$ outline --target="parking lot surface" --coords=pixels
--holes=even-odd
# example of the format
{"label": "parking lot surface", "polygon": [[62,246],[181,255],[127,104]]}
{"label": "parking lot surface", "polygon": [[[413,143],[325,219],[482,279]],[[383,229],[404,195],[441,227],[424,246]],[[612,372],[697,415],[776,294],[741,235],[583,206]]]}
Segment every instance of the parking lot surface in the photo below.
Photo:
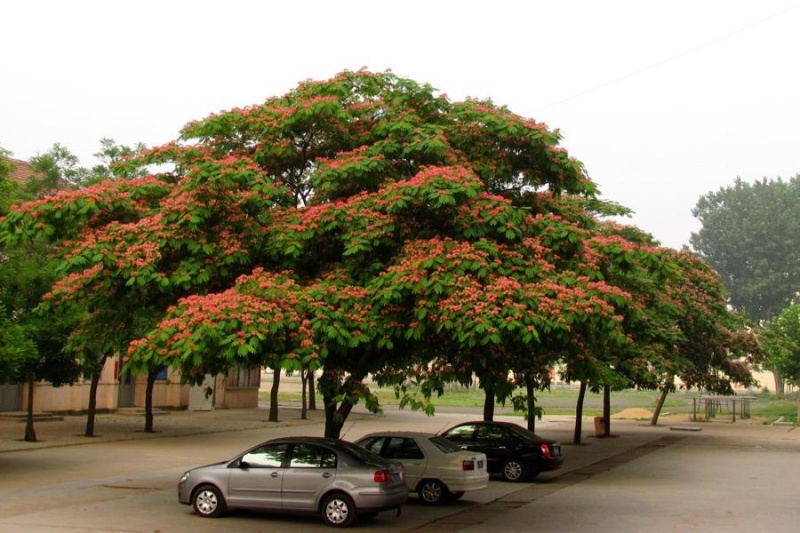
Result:
{"label": "parking lot surface", "polygon": [[[454,504],[434,507],[422,505],[412,496],[399,517],[389,511],[355,525],[355,531],[528,531],[709,532],[736,530],[783,532],[796,531],[800,504],[795,492],[800,475],[800,432],[789,426],[719,423],[650,425],[637,420],[614,420],[611,439],[595,438],[591,419],[584,420],[583,445],[571,445],[574,417],[547,417],[537,422],[537,432],[563,443],[564,469],[541,474],[533,483],[507,483],[494,478],[486,489],[470,493]],[[267,422],[267,409],[167,412],[155,417],[155,434],[144,433],[142,413],[98,415],[95,438],[83,437],[85,416],[36,423],[38,443],[22,442],[24,424],[10,417],[0,419],[0,532],[131,532],[212,531],[270,532],[331,531],[318,519],[234,511],[217,520],[202,519],[177,502],[176,483],[184,469],[228,458],[260,441],[283,435],[322,435],[322,411],[311,411],[307,420],[301,420],[298,406],[281,406],[280,422]],[[389,428],[437,432],[459,422],[480,418],[480,412],[467,409],[441,409],[434,417],[390,407],[381,416],[355,410],[345,425],[342,437],[352,441],[368,433]],[[522,421],[503,412],[497,420]]]}

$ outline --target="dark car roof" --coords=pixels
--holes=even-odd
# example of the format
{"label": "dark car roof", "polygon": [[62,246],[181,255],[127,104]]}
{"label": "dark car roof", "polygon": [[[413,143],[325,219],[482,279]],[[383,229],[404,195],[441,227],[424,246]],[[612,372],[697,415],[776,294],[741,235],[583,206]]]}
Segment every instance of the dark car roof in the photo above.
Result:
{"label": "dark car roof", "polygon": [[286,437],[282,437],[271,439],[261,444],[272,443],[279,443],[283,442],[288,443],[308,443],[325,444],[333,446],[339,445],[340,441],[332,438],[311,436],[290,436]]}
{"label": "dark car roof", "polygon": [[457,427],[468,425],[498,426],[507,428],[518,434],[526,437],[538,442],[551,443],[555,443],[556,441],[542,437],[524,427],[512,422],[498,421],[493,421],[476,420],[472,421],[468,421],[457,424],[441,433],[446,433]]}

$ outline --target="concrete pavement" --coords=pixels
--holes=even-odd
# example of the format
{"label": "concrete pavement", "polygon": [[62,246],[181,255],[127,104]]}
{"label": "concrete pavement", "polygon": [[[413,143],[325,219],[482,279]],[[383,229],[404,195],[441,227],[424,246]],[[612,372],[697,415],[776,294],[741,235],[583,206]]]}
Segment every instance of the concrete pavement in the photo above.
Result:
{"label": "concrete pavement", "polygon": [[[524,531],[543,528],[559,531],[722,531],[734,523],[753,531],[795,531],[800,509],[793,497],[800,474],[800,432],[790,427],[720,423],[691,424],[686,420],[655,427],[639,421],[612,421],[613,439],[596,439],[590,418],[584,421],[584,445],[570,445],[574,419],[567,417],[546,417],[537,423],[537,432],[563,442],[566,466],[559,471],[542,474],[534,483],[511,484],[493,480],[487,489],[468,494],[458,505],[432,508],[409,502],[400,518],[382,515],[358,528],[391,531]],[[225,458],[261,440],[283,435],[322,435],[322,412],[311,411],[308,420],[301,420],[296,405],[281,408],[281,422],[266,423],[267,409],[198,412],[178,411],[156,416],[154,434],[144,434],[142,413],[97,415],[95,438],[82,437],[86,416],[65,417],[63,421],[37,422],[38,443],[23,443],[24,423],[12,419],[0,418],[0,461],[0,531],[104,531],[201,531],[208,527],[216,530],[269,531],[327,530],[315,520],[256,516],[240,513],[215,521],[203,521],[175,502],[174,489],[176,479],[185,468]],[[380,417],[356,410],[344,427],[344,437],[352,441],[367,433],[391,427],[435,432],[462,421],[481,417],[474,410],[442,409],[433,417],[389,407]],[[150,505],[150,514],[115,525],[113,517],[142,505]],[[122,491],[133,488],[140,491],[122,498]],[[497,419],[520,421],[502,413]],[[76,505],[68,495],[81,494]],[[683,431],[688,425],[701,431]]]}

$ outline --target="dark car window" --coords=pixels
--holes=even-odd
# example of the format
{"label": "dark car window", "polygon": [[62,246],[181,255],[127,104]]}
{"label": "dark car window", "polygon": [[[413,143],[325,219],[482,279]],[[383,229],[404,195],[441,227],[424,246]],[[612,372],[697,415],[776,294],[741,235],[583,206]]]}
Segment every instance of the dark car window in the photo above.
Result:
{"label": "dark car window", "polygon": [[461,448],[445,438],[440,436],[433,436],[429,438],[429,441],[441,451],[444,453],[450,453],[462,451]]}
{"label": "dark car window", "polygon": [[532,442],[541,442],[542,438],[537,435],[533,432],[525,428],[521,427],[515,427],[512,431],[513,434],[518,437],[525,441]]}
{"label": "dark car window", "polygon": [[381,455],[381,453],[384,441],[384,437],[369,437],[371,438],[366,438],[359,442],[358,444],[362,446],[366,449],[376,454]]}
{"label": "dark car window", "polygon": [[424,454],[414,440],[410,438],[396,437],[391,437],[384,451],[383,457],[391,459],[420,459],[424,458]]}
{"label": "dark car window", "polygon": [[447,438],[454,441],[469,441],[473,440],[474,426],[472,425],[462,425],[451,429],[447,434]]}
{"label": "dark car window", "polygon": [[510,438],[509,432],[504,428],[492,425],[480,425],[478,428],[478,440],[502,440]]}
{"label": "dark car window", "polygon": [[357,462],[373,464],[383,464],[385,461],[381,456],[353,443],[342,441],[337,442],[337,450],[345,453],[356,460]]}
{"label": "dark car window", "polygon": [[324,447],[308,444],[296,444],[293,448],[290,461],[289,466],[293,468],[336,468],[336,456],[334,452]]}
{"label": "dark car window", "polygon": [[247,453],[242,457],[241,462],[247,464],[247,466],[257,468],[278,468],[282,467],[286,454],[288,448],[288,444],[273,444],[259,447]]}

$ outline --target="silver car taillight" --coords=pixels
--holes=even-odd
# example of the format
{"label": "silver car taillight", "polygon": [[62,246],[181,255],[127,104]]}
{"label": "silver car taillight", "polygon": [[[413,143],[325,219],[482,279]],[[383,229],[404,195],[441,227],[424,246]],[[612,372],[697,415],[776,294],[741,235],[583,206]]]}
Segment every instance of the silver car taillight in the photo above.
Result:
{"label": "silver car taillight", "polygon": [[390,470],[378,470],[374,472],[374,481],[377,483],[386,483],[391,482],[392,478],[392,474]]}

